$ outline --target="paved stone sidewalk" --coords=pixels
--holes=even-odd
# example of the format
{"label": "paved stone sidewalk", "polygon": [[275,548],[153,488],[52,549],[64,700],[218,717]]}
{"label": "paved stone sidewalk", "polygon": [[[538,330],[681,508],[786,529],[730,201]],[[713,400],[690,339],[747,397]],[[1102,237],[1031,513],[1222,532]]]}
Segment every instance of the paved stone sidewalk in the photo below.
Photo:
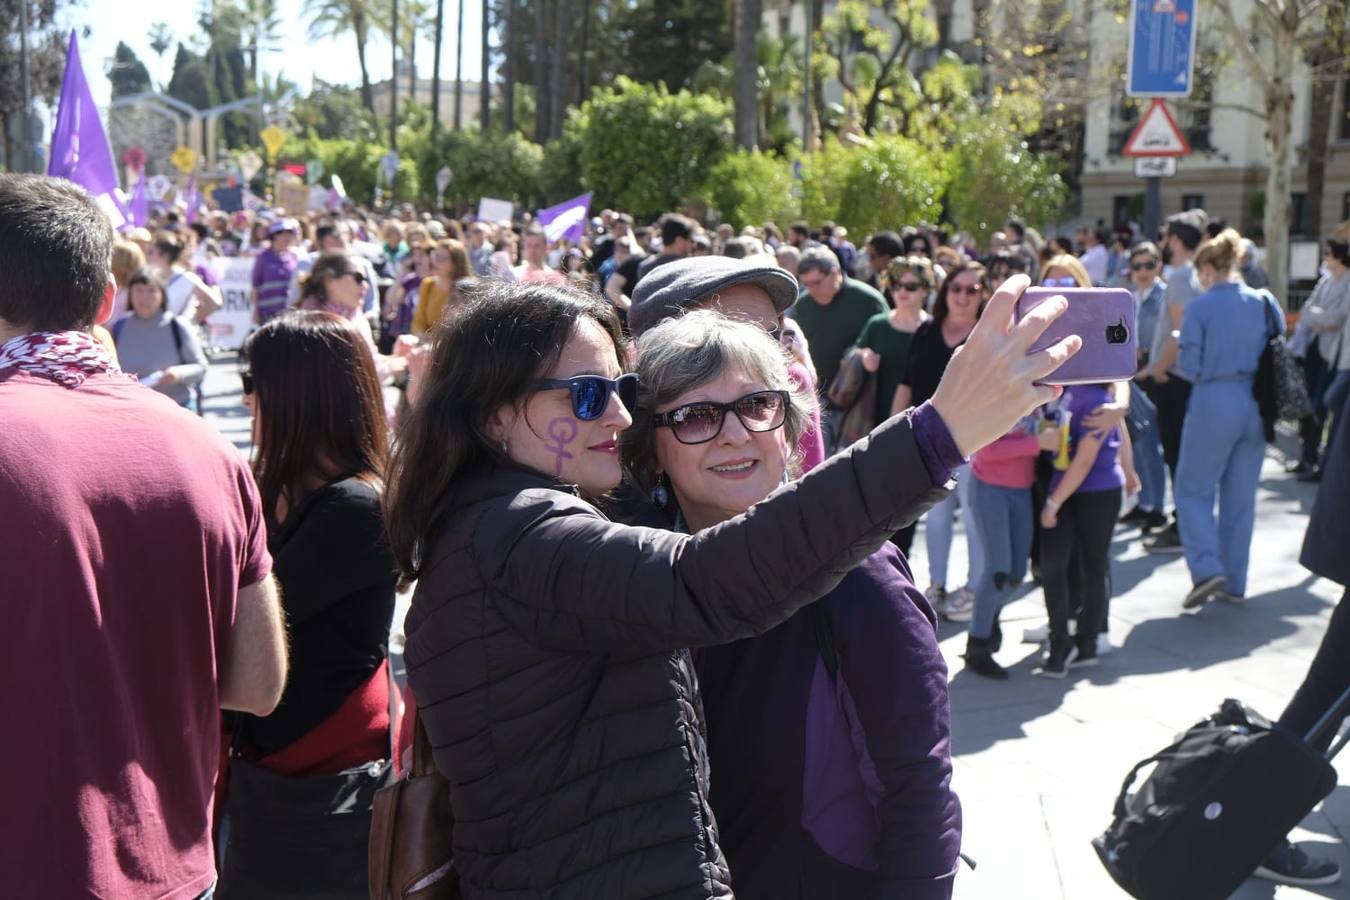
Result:
{"label": "paved stone sidewalk", "polygon": [[[1089,843],[1109,822],[1113,803],[1129,767],[1170,743],[1174,735],[1215,710],[1223,697],[1238,697],[1270,717],[1278,716],[1307,669],[1341,589],[1311,575],[1296,563],[1315,489],[1284,474],[1278,458],[1271,457],[1263,470],[1247,602],[1212,604],[1194,615],[1181,613],[1180,603],[1191,583],[1183,557],[1145,554],[1137,531],[1118,529],[1113,550],[1114,597],[1109,620],[1114,650],[1097,668],[1073,672],[1062,682],[1031,676],[1039,649],[1018,641],[1024,628],[1045,622],[1040,588],[1030,590],[1004,612],[1005,645],[998,658],[1014,670],[1008,682],[994,682],[963,672],[959,655],[966,645],[963,626],[942,625],[942,646],[950,668],[956,786],[965,810],[965,850],[979,865],[957,878],[957,900],[1020,898],[1094,900],[1128,896],[1113,884]],[[1350,756],[1342,756],[1340,786],[1294,835],[1311,852],[1336,858],[1350,873]],[[1285,888],[1251,879],[1236,898],[1350,897],[1350,882],[1318,890]],[[913,565],[921,587],[929,582],[922,535],[916,541]],[[965,556],[954,553],[949,584],[959,585],[965,572]]]}
{"label": "paved stone sidewalk", "polygon": [[[979,865],[957,878],[956,900],[1108,900],[1126,897],[1108,878],[1088,842],[1105,828],[1122,779],[1134,763],[1167,745],[1175,734],[1212,712],[1224,697],[1236,696],[1269,716],[1277,717],[1301,680],[1321,638],[1340,588],[1312,577],[1296,563],[1315,489],[1286,476],[1274,455],[1263,470],[1248,600],[1241,605],[1213,604],[1194,615],[1181,614],[1180,603],[1190,583],[1183,557],[1146,555],[1135,531],[1118,530],[1113,555],[1114,597],[1109,621],[1115,651],[1097,667],[1055,682],[1031,676],[1038,648],[1018,642],[1023,628],[1041,624],[1045,617],[1040,589],[1029,590],[1004,612],[1005,645],[998,658],[1014,669],[1010,681],[996,683],[962,672],[959,656],[965,645],[964,627],[944,623],[940,634],[950,670],[956,785],[965,810],[965,850]],[[1350,752],[1342,758],[1340,786],[1294,835],[1311,852],[1335,857],[1350,873]],[[207,417],[244,453],[250,442],[250,420],[241,403],[233,356],[215,358],[205,384]],[[1235,896],[1241,900],[1350,897],[1350,882],[1315,891],[1283,888],[1251,880]],[[911,562],[921,589],[929,582],[922,527]],[[959,585],[965,572],[965,538],[958,538],[952,552],[950,585]],[[407,597],[401,598],[397,619],[406,611]]]}

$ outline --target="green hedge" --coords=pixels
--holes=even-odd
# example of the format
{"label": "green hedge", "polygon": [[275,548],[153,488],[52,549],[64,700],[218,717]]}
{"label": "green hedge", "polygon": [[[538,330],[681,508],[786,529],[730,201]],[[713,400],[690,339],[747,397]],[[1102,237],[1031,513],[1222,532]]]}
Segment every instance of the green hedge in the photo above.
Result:
{"label": "green hedge", "polygon": [[800,205],[792,195],[794,179],[789,161],[761,151],[747,151],[742,149],[725,157],[710,169],[704,193],[709,205],[719,213],[721,221],[729,223],[737,229],[750,225],[759,226],[770,220],[784,225],[800,216]]}
{"label": "green hedge", "polygon": [[[311,136],[303,138],[290,137],[282,147],[280,157],[307,161],[317,159],[323,163],[325,173],[322,182],[326,184],[329,175],[336,174],[340,177],[347,193],[356,203],[369,204],[373,202],[379,162],[387,151],[386,146],[353,140],[325,140]],[[419,182],[417,168],[413,160],[404,157],[400,161],[395,184],[395,198],[399,201],[411,201],[419,198]]]}

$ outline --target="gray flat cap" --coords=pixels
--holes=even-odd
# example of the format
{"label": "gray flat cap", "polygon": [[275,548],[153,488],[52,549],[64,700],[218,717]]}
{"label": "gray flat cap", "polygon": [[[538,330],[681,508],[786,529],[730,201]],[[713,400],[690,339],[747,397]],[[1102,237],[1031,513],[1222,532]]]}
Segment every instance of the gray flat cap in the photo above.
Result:
{"label": "gray flat cap", "polygon": [[739,284],[752,284],[766,291],[778,312],[782,313],[796,301],[799,291],[797,280],[785,270],[775,265],[721,256],[684,257],[654,268],[640,280],[634,291],[628,319],[630,329],[635,337],[665,319],[678,315],[717,291]]}

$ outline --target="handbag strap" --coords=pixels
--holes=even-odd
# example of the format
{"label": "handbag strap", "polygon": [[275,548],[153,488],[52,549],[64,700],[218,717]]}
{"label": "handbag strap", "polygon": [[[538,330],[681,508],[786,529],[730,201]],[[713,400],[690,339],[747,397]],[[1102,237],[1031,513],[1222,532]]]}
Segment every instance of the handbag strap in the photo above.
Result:
{"label": "handbag strap", "polygon": [[421,777],[432,773],[436,770],[431,745],[423,723],[420,710],[415,713],[413,744],[413,758],[411,772],[412,777]]}
{"label": "handbag strap", "polygon": [[1276,338],[1280,333],[1278,327],[1278,320],[1275,312],[1272,308],[1276,301],[1273,295],[1268,291],[1262,291],[1264,302],[1264,307],[1267,326],[1267,334],[1268,340]]}

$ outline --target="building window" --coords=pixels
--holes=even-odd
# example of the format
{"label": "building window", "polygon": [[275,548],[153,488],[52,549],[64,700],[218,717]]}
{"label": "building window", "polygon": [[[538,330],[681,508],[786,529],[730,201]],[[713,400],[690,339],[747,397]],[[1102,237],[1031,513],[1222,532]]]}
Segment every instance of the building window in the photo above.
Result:
{"label": "building window", "polygon": [[1183,211],[1195,208],[1203,209],[1205,205],[1205,194],[1182,194],[1181,209]]}
{"label": "building window", "polygon": [[1291,214],[1290,235],[1296,237],[1301,237],[1305,235],[1307,224],[1308,199],[1306,193],[1292,193],[1291,198]]}
{"label": "building window", "polygon": [[1142,210],[1143,194],[1134,194],[1132,195],[1114,195],[1112,199],[1112,224],[1118,229],[1128,224],[1131,218],[1139,215]]}
{"label": "building window", "polygon": [[1350,220],[1350,192],[1343,193],[1342,202],[1342,209],[1340,217],[1342,221]]}
{"label": "building window", "polygon": [[1111,109],[1111,121],[1108,147],[1111,155],[1120,155],[1123,149],[1139,120],[1141,107],[1139,99],[1121,93],[1114,99]]}
{"label": "building window", "polygon": [[952,16],[949,12],[944,12],[939,14],[937,18],[938,30],[938,40],[937,49],[942,52],[951,48],[951,38]]}

